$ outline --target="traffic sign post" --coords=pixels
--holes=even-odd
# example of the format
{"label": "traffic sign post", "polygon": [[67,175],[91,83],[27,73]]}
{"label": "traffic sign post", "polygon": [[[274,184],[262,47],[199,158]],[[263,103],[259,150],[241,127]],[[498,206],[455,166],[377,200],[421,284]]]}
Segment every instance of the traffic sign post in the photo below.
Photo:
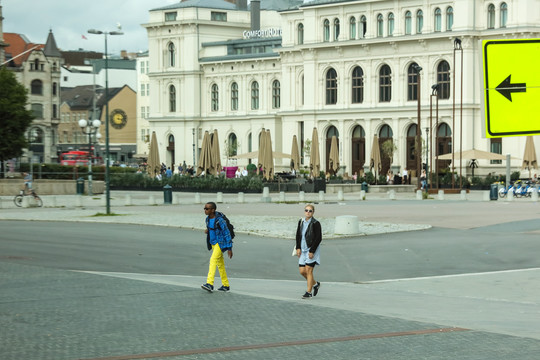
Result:
{"label": "traffic sign post", "polygon": [[540,39],[515,39],[511,40],[483,40],[484,95],[486,130],[487,137],[498,137],[540,134]]}

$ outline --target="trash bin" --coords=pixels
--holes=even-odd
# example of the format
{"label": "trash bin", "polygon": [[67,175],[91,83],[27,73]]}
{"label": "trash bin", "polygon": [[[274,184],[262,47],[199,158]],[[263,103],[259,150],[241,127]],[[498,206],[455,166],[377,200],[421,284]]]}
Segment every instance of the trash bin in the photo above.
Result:
{"label": "trash bin", "polygon": [[498,198],[498,184],[491,184],[490,187],[490,200],[497,200]]}
{"label": "trash bin", "polygon": [[84,178],[78,178],[76,181],[76,191],[77,195],[83,195],[84,193],[84,182],[85,182]]}
{"label": "trash bin", "polygon": [[164,204],[172,204],[172,187],[168,184],[163,187],[164,200]]}
{"label": "trash bin", "polygon": [[367,194],[368,190],[368,186],[367,182],[363,181],[365,182],[362,182],[361,186],[361,190],[365,191]]}

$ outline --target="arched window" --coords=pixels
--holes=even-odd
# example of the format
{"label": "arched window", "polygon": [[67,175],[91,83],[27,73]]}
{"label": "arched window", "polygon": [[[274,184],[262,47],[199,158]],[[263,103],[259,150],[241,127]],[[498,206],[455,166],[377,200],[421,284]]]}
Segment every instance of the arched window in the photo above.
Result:
{"label": "arched window", "polygon": [[391,102],[391,70],[389,66],[385,64],[381,68],[379,72],[379,102]]}
{"label": "arched window", "polygon": [[330,40],[330,24],[328,19],[325,19],[323,23],[323,39],[326,43],[327,42]]}
{"label": "arched window", "polygon": [[506,3],[504,1],[500,6],[500,26],[501,28],[505,28],[507,23],[508,15],[508,7]]}
{"label": "arched window", "polygon": [[363,78],[364,74],[362,68],[358,66],[353,69],[352,74],[352,103],[361,103],[363,102],[364,94],[364,85]]}
{"label": "arched window", "polygon": [[31,81],[31,94],[34,95],[43,95],[43,85],[41,80],[36,80],[38,79]]}
{"label": "arched window", "polygon": [[440,8],[436,8],[434,12],[434,31],[436,32],[440,32],[442,29],[442,15],[441,10]]}
{"label": "arched window", "polygon": [[281,108],[280,107],[280,83],[278,80],[274,80],[272,84],[272,108],[277,109]]}
{"label": "arched window", "polygon": [[251,131],[248,135],[248,152],[252,152],[253,151],[252,148],[252,134]]}
{"label": "arched window", "polygon": [[356,21],[355,17],[351,17],[349,21],[349,31],[350,35],[349,36],[351,40],[356,38]]}
{"label": "arched window", "polygon": [[238,84],[235,82],[234,81],[231,85],[231,110],[234,111],[238,110],[239,94],[238,88]]}
{"label": "arched window", "polygon": [[392,13],[391,12],[388,16],[388,36],[393,36],[394,28],[394,14]]}
{"label": "arched window", "polygon": [[217,84],[213,84],[211,88],[211,111],[218,111],[219,109],[219,89]]}
{"label": "arched window", "polygon": [[[452,132],[449,125],[445,123],[439,125],[437,132],[437,143],[435,151],[436,151],[436,155],[442,155],[452,153]],[[443,169],[449,166],[452,160],[439,160],[437,165],[438,169]]]}
{"label": "arched window", "polygon": [[44,139],[43,140],[44,135],[43,130],[37,127],[35,127],[31,129],[29,135],[29,142],[35,144],[39,144],[43,143]]}
{"label": "arched window", "polygon": [[418,73],[416,70],[417,63],[413,63],[408,67],[407,86],[407,100],[410,101],[416,101],[418,98]]}
{"label": "arched window", "polygon": [[367,20],[365,16],[362,16],[360,20],[361,28],[361,37],[364,38],[365,38],[366,33],[367,29]]}
{"label": "arched window", "polygon": [[407,143],[407,154],[406,165],[407,169],[417,169],[416,148],[417,124],[411,124],[408,129],[407,132],[406,145]]}
{"label": "arched window", "polygon": [[423,12],[422,10],[418,10],[416,14],[416,32],[417,34],[421,34],[423,29]]}
{"label": "arched window", "polygon": [[437,67],[437,82],[439,85],[438,95],[439,99],[450,99],[450,67],[447,61],[442,60]]}
{"label": "arched window", "polygon": [[326,104],[330,104],[329,105],[338,103],[337,102],[337,72],[332,68],[331,68],[327,71],[326,76]]}
{"label": "arched window", "polygon": [[453,26],[453,9],[452,7],[448,7],[446,10],[446,29],[447,31],[451,31]]}
{"label": "arched window", "polygon": [[170,85],[169,88],[169,112],[176,112],[176,90],[174,85]]}
{"label": "arched window", "polygon": [[488,29],[493,29],[495,26],[495,6],[492,4],[491,3],[488,7],[488,12],[487,25]]}
{"label": "arched window", "polygon": [[251,85],[251,109],[254,110],[258,110],[259,108],[259,85],[257,81],[253,81]]}
{"label": "arched window", "polygon": [[351,143],[352,147],[352,174],[358,173],[361,169],[362,171],[365,161],[365,132],[362,126],[358,125],[353,129],[352,135],[352,139]]}
{"label": "arched window", "polygon": [[333,136],[337,136],[335,137],[339,138],[339,132],[335,126],[330,126],[327,131],[327,135],[326,137],[327,139],[331,139]]}
{"label": "arched window", "polygon": [[298,44],[300,45],[304,43],[304,27],[302,23],[299,23],[298,26],[297,30],[298,32]]}
{"label": "arched window", "polygon": [[383,16],[382,14],[378,14],[377,19],[377,36],[379,37],[383,37],[384,31],[384,21]]}
{"label": "arched window", "polygon": [[412,32],[412,15],[410,11],[407,11],[405,14],[405,33],[406,35],[410,35]]}
{"label": "arched window", "polygon": [[231,157],[237,155],[237,147],[238,149],[237,139],[236,135],[234,133],[230,133],[228,137],[227,148],[228,156]]}
{"label": "arched window", "polygon": [[335,18],[334,21],[333,26],[334,24],[334,41],[338,41],[340,32],[340,22],[338,18]]}
{"label": "arched window", "polygon": [[382,169],[380,174],[386,174],[390,168],[391,164],[391,159],[389,155],[383,151],[383,144],[389,141],[393,144],[393,132],[389,125],[383,125],[379,132],[379,148],[381,156]]}
{"label": "arched window", "polygon": [[301,85],[300,83],[301,89],[301,104],[304,105],[305,101],[305,88],[304,75],[302,75],[301,78]]}
{"label": "arched window", "polygon": [[53,82],[52,87],[52,95],[55,96],[58,94],[58,84],[55,82]]}
{"label": "arched window", "polygon": [[168,63],[169,67],[174,67],[175,65],[175,46],[171,41],[168,45]]}

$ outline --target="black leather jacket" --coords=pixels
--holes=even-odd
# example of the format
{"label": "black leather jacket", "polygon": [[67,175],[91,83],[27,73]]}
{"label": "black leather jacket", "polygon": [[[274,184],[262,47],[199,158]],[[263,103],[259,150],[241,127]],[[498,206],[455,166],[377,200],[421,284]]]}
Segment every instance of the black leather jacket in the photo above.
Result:
{"label": "black leather jacket", "polygon": [[[320,222],[313,218],[309,224],[305,235],[307,244],[310,249],[309,252],[314,254],[320,244],[322,240],[322,231]],[[303,224],[303,219],[301,219],[298,224],[296,235],[296,249],[301,249],[301,245]]]}

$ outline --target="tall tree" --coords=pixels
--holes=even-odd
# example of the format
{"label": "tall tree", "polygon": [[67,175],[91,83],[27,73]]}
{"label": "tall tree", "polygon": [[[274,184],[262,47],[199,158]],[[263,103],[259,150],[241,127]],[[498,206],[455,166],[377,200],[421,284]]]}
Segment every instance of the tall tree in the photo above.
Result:
{"label": "tall tree", "polygon": [[4,161],[21,155],[23,151],[28,145],[25,133],[34,118],[32,112],[26,108],[28,97],[26,88],[16,80],[15,75],[11,72],[2,67],[0,70],[0,177],[4,177]]}

